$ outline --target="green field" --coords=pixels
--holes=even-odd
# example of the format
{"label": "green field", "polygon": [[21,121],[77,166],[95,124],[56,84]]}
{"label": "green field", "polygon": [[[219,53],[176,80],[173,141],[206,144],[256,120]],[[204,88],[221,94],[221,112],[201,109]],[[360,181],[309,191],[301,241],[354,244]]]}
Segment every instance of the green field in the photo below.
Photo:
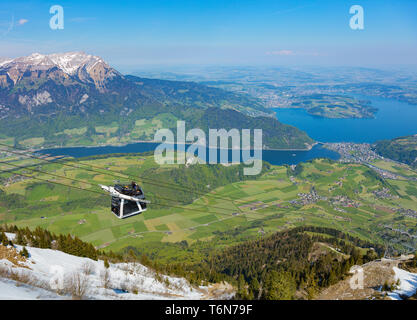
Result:
{"label": "green field", "polygon": [[298,97],[298,101],[292,103],[292,107],[301,107],[306,109],[309,114],[329,118],[373,118],[377,109],[371,106],[368,101],[359,101],[356,99],[351,97],[338,95],[313,94],[310,95]]}
{"label": "green field", "polygon": [[[394,208],[417,210],[417,182],[400,180],[382,180],[369,168],[356,164],[343,164],[323,159],[305,163],[294,171],[285,166],[270,166],[257,180],[243,180],[230,183],[221,183],[221,177],[210,176],[205,166],[185,168],[174,165],[161,167],[153,161],[153,157],[140,155],[89,158],[67,163],[77,166],[102,168],[101,173],[65,166],[60,163],[52,164],[41,164],[1,175],[2,183],[0,198],[0,221],[33,228],[39,225],[56,233],[70,233],[101,248],[117,251],[129,246],[151,251],[162,244],[167,245],[187,241],[187,245],[205,243],[209,245],[224,246],[296,226],[309,225],[335,228],[361,238],[379,243],[395,237],[385,226],[403,229],[411,233],[417,230],[417,219],[395,212]],[[110,211],[110,199],[108,195],[97,194],[27,178],[19,181],[15,172],[90,190],[100,191],[97,184],[113,184],[116,178],[110,175],[120,171],[126,174],[124,181],[130,181],[133,176],[146,175],[150,181],[140,181],[153,204],[141,215],[123,220],[117,219]],[[192,193],[199,188],[198,183],[193,190],[193,183],[204,176],[214,187],[217,180],[220,185],[207,191],[205,195]],[[174,182],[180,172],[183,176],[181,181],[190,181],[185,185],[164,185],[164,177],[170,178],[169,183]],[[86,182],[82,183],[30,171],[30,168]],[[318,198],[303,202],[303,194],[311,194],[313,189]],[[379,197],[375,192],[388,189],[389,197]],[[222,169],[222,178],[236,168],[230,167]],[[28,161],[15,160],[12,165],[28,165]],[[175,253],[177,260],[188,253]],[[403,243],[396,243],[397,248],[403,247]],[[157,180],[161,185],[152,185]],[[1,170],[5,169],[8,165],[2,165]],[[172,251],[166,255],[175,255]]]}
{"label": "green field", "polygon": [[376,160],[371,163],[374,165],[380,168],[394,173],[404,177],[412,177],[417,178],[417,171],[413,169],[412,169],[407,165],[399,163],[395,163],[391,161]]}

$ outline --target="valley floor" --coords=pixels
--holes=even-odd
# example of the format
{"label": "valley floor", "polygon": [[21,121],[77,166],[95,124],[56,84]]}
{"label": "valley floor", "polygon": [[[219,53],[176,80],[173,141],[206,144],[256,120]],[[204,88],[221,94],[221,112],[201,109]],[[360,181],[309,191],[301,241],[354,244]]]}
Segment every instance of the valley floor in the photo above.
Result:
{"label": "valley floor", "polygon": [[[21,177],[17,173],[29,173],[23,169],[16,169],[0,165],[0,169],[9,169],[11,174],[3,175],[4,205],[0,205],[0,221],[22,227],[34,228],[39,226],[57,234],[71,233],[101,249],[118,251],[128,246],[139,248],[147,254],[158,246],[158,257],[179,260],[192,258],[187,246],[169,246],[185,241],[187,245],[221,239],[221,243],[213,243],[221,246],[303,225],[324,226],[337,229],[376,243],[388,242],[392,248],[414,252],[417,240],[417,180],[382,176],[372,168],[360,163],[343,163],[320,159],[294,166],[273,166],[257,179],[230,183],[211,190],[212,181],[204,181],[204,187],[212,191],[202,196],[167,186],[155,186],[155,175],[183,189],[182,182],[175,184],[178,179],[203,185],[200,180],[204,177],[206,168],[180,167],[176,165],[159,166],[154,163],[153,157],[137,156],[94,158],[72,162],[76,166],[97,166],[105,169],[94,172],[65,167],[60,164],[37,164],[42,171],[86,182],[77,183],[35,172],[30,175],[36,179]],[[94,190],[98,184],[111,185],[115,178],[107,174],[120,171],[133,176],[151,177],[141,183],[148,196],[153,194],[153,200],[169,207],[151,206],[144,214],[123,220],[116,219],[110,211],[110,199],[105,195],[98,195],[40,181],[35,179],[51,180],[66,185]],[[10,159],[14,165],[23,166],[33,165],[33,161],[18,159]],[[401,168],[401,175],[417,175],[416,170]],[[195,201],[187,205],[181,201],[192,195]],[[379,160],[375,165],[382,168],[391,164]],[[234,170],[232,165],[226,170]]]}

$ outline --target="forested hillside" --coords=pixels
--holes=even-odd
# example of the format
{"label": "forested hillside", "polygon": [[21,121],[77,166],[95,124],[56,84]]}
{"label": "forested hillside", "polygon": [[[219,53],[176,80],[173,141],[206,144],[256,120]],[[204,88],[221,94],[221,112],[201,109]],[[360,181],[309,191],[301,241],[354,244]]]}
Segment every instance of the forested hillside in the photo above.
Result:
{"label": "forested hillside", "polygon": [[[183,166],[169,170],[165,170],[154,167],[144,171],[143,175],[147,177],[152,177],[153,181],[163,181],[167,186],[163,188],[163,196],[174,200],[175,198],[178,203],[185,204],[191,203],[202,194],[205,194],[219,187],[235,182],[247,180],[255,180],[262,176],[271,167],[269,163],[263,162],[263,167],[260,175],[244,175],[243,171],[246,165],[242,164],[226,167],[222,165],[207,165],[197,164],[189,167]],[[148,183],[145,180],[146,191],[150,199],[157,199],[161,192],[161,187],[157,184]],[[169,186],[173,186],[171,189]],[[181,186],[187,186],[186,188]]]}
{"label": "forested hillside", "polygon": [[[353,265],[362,264],[375,259],[384,252],[383,246],[370,243],[348,235],[335,229],[309,226],[304,226],[281,232],[256,240],[246,241],[239,244],[210,252],[202,243],[197,245],[208,255],[201,262],[191,263],[164,264],[152,263],[146,256],[142,256],[142,263],[149,264],[159,270],[187,277],[192,282],[208,281],[212,282],[227,281],[234,283],[238,288],[238,298],[249,299],[270,299],[274,300],[299,298],[303,299],[312,298],[321,290],[345,278]],[[127,248],[126,250],[140,254],[141,248]]]}
{"label": "forested hillside", "polygon": [[413,136],[408,136],[396,138],[391,140],[385,140],[379,141],[375,144],[375,148],[376,152],[384,157],[400,162],[407,164],[417,169],[417,135],[411,135]]}

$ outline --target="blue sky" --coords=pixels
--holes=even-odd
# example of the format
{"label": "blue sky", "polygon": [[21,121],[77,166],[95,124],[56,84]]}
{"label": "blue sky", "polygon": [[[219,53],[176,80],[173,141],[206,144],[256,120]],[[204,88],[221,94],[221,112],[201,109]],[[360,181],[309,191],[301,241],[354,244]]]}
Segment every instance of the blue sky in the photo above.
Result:
{"label": "blue sky", "polygon": [[[202,1],[192,0],[80,1],[16,1],[2,0],[0,6],[0,57],[15,57],[35,52],[46,53],[70,51],[83,51],[101,56],[114,66],[126,71],[147,65],[186,65],[190,64],[207,65],[333,65],[368,66],[417,65],[417,0],[355,0],[351,1],[341,0],[274,0],[208,0]],[[365,15],[365,30],[352,30],[349,26],[349,8],[354,4],[362,5]],[[50,30],[49,25],[50,15],[49,8],[56,3],[64,8],[65,30]]]}

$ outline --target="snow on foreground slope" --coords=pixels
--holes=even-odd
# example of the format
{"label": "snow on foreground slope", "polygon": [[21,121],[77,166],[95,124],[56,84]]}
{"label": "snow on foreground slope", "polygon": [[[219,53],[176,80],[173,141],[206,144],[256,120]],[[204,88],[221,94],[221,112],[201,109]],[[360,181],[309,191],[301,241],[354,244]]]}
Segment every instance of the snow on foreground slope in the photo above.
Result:
{"label": "snow on foreground slope", "polygon": [[[82,297],[89,299],[208,299],[212,298],[221,299],[227,299],[233,297],[233,291],[228,288],[217,287],[217,292],[213,295],[213,287],[192,287],[185,279],[159,275],[148,268],[138,263],[120,263],[114,264],[110,263],[110,267],[106,269],[102,260],[96,261],[67,254],[56,250],[26,247],[31,257],[24,262],[17,262],[18,266],[10,261],[5,259],[0,260],[0,268],[8,268],[19,275],[16,279],[24,279],[25,284],[13,280],[0,277],[0,299],[71,299],[71,291],[75,287],[86,290]],[[21,246],[16,246],[17,251],[21,251]],[[10,246],[8,250],[14,250]],[[67,289],[72,286],[71,290]]]}
{"label": "snow on foreground slope", "polygon": [[400,280],[400,283],[397,289],[392,292],[388,294],[391,299],[396,300],[402,300],[400,296],[407,296],[407,297],[411,296],[415,294],[417,290],[417,275],[416,273],[412,273],[405,270],[394,267],[393,270],[395,273],[395,281]]}
{"label": "snow on foreground slope", "polygon": [[0,278],[0,300],[34,300],[39,299],[46,300],[65,299],[55,293],[54,293],[44,289],[35,287],[29,285],[21,284],[13,280],[8,279]]}

